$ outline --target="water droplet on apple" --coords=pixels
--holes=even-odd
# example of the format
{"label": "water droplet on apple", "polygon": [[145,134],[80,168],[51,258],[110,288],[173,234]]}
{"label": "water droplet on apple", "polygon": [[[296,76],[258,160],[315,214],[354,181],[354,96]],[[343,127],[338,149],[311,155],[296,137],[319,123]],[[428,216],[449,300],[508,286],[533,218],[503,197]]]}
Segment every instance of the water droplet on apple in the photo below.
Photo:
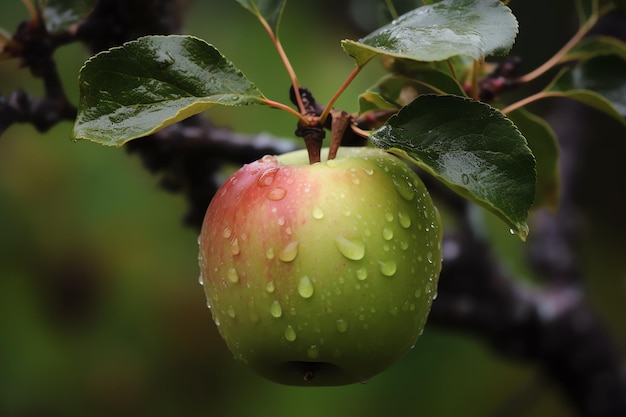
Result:
{"label": "water droplet on apple", "polygon": [[390,307],[389,311],[392,316],[397,316],[399,312],[399,308],[397,306],[394,306]]}
{"label": "water droplet on apple", "polygon": [[311,345],[307,350],[307,356],[311,359],[317,359],[319,356],[319,351],[317,346],[315,345]]}
{"label": "water droplet on apple", "polygon": [[385,240],[390,240],[392,239],[394,234],[392,229],[388,228],[385,227],[382,232],[382,235]]}
{"label": "water droplet on apple", "polygon": [[226,239],[230,238],[232,234],[232,230],[228,227],[226,227],[223,229],[222,236]]}
{"label": "water droplet on apple", "polygon": [[212,307],[210,298],[207,298],[207,300],[206,304],[208,309],[211,309]]}
{"label": "water droplet on apple", "polygon": [[330,160],[326,161],[326,166],[330,168],[334,168],[338,166],[338,161],[333,159],[334,160]]}
{"label": "water droplet on apple", "polygon": [[300,280],[298,284],[297,290],[299,295],[304,298],[309,298],[313,295],[314,291],[314,288],[312,283],[308,276],[303,276]]}
{"label": "water droplet on apple", "polygon": [[411,183],[407,181],[404,177],[400,179],[394,177],[392,180],[395,188],[399,195],[406,200],[409,201],[413,200],[415,194],[411,186]]}
{"label": "water droplet on apple", "polygon": [[272,184],[280,168],[276,167],[272,167],[267,169],[258,177],[257,182],[259,186],[264,187],[268,186]]}
{"label": "water droplet on apple", "polygon": [[366,279],[367,279],[368,273],[367,269],[363,267],[356,270],[356,275],[357,279],[362,281]]}
{"label": "water droplet on apple", "polygon": [[427,261],[432,264],[433,262],[433,256],[432,252],[429,251],[427,254]]}
{"label": "water droplet on apple", "polygon": [[339,319],[337,320],[336,321],[336,326],[337,330],[341,333],[345,333],[348,329],[348,322],[343,319]]}
{"label": "water droplet on apple", "polygon": [[355,185],[359,185],[360,183],[360,179],[356,176],[352,176],[352,183]]}
{"label": "water droplet on apple", "polygon": [[269,293],[273,293],[275,290],[275,286],[272,280],[266,284],[266,289]]}
{"label": "water droplet on apple", "polygon": [[282,200],[285,196],[287,192],[287,190],[283,188],[278,187],[273,189],[267,194],[267,198],[270,200],[277,201]]}
{"label": "water droplet on apple", "polygon": [[292,241],[286,245],[279,253],[279,259],[284,262],[290,262],[294,260],[297,256],[298,252],[298,241]]}
{"label": "water droplet on apple", "polygon": [[279,217],[277,221],[278,225],[280,226],[284,226],[286,221],[284,217]]}
{"label": "water droplet on apple", "polygon": [[421,296],[421,291],[418,287],[418,290],[417,288],[414,294],[415,298],[420,298]]}
{"label": "water droplet on apple", "polygon": [[395,261],[391,260],[387,261],[379,261],[380,270],[383,275],[388,276],[392,276],[396,273],[397,267]]}
{"label": "water droplet on apple", "polygon": [[199,283],[202,287],[204,284],[204,278],[202,274],[200,274],[198,280]]}
{"label": "water droplet on apple", "polygon": [[287,325],[285,329],[284,336],[286,340],[292,342],[296,340],[296,335],[295,331],[291,325]]}
{"label": "water droplet on apple", "polygon": [[400,225],[404,228],[409,228],[411,225],[411,219],[409,214],[402,211],[401,210],[398,214],[398,218]]}
{"label": "water droplet on apple", "polygon": [[238,255],[240,252],[240,248],[239,243],[237,238],[235,238],[231,243],[231,247],[230,247],[232,255]]}
{"label": "water droplet on apple", "polygon": [[394,219],[394,215],[390,212],[386,212],[385,215],[385,217],[388,222],[392,222]]}
{"label": "water droplet on apple", "polygon": [[278,163],[278,159],[275,156],[271,155],[264,155],[259,161],[263,163]]}
{"label": "water droplet on apple", "polygon": [[370,176],[374,174],[375,171],[373,169],[369,168],[363,168],[363,170],[366,174]]}
{"label": "water droplet on apple", "polygon": [[318,206],[315,206],[312,211],[312,217],[318,220],[324,218],[324,212],[322,208]]}
{"label": "water droplet on apple", "polygon": [[237,283],[239,280],[239,275],[236,269],[234,268],[230,268],[227,272],[227,276],[229,281],[233,283]]}
{"label": "water droplet on apple", "polygon": [[270,313],[273,317],[277,318],[281,317],[283,313],[281,304],[278,300],[274,300],[271,306],[270,307]]}
{"label": "water droplet on apple", "polygon": [[236,312],[233,306],[232,305],[228,305],[230,306],[227,309],[227,313],[231,318],[235,318],[236,316]]}
{"label": "water droplet on apple", "polygon": [[403,250],[407,250],[409,246],[409,243],[406,241],[401,241],[400,244],[401,249]]}
{"label": "water droplet on apple", "polygon": [[351,260],[359,260],[363,258],[365,254],[365,244],[363,240],[359,239],[354,239],[350,240],[340,235],[335,238],[335,243],[337,248],[342,255]]}

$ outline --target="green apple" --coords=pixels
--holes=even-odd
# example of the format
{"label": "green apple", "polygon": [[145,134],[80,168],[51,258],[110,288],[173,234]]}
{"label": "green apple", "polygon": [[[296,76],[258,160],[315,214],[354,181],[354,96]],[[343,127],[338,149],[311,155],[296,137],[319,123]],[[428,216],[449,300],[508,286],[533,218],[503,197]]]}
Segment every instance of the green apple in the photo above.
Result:
{"label": "green apple", "polygon": [[364,381],[387,368],[410,350],[423,330],[435,292],[441,265],[441,227],[438,213],[421,180],[402,160],[376,148],[340,148],[336,159],[309,165],[307,151],[298,151],[277,157],[268,156],[244,166],[230,177],[216,194],[207,211],[199,239],[201,276],[214,321],[234,356],[268,379],[289,385],[340,385]]}

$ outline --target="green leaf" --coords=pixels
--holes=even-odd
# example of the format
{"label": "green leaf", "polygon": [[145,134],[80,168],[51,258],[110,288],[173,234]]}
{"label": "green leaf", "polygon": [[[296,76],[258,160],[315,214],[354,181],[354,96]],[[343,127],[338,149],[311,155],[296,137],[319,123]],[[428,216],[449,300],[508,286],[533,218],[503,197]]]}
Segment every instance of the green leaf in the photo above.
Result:
{"label": "green leaf", "polygon": [[441,61],[457,55],[465,55],[477,60],[493,54],[503,54],[509,51],[514,42],[518,27],[517,21],[510,9],[498,0],[444,0],[435,4],[423,6],[403,15],[394,21],[358,41],[344,40],[341,47],[354,58],[358,66],[362,66],[377,55],[388,55],[422,61]]}
{"label": "green leaf", "polygon": [[68,29],[72,25],[82,20],[92,11],[98,0],[37,0],[36,5],[41,12],[48,32],[55,33]]}
{"label": "green leaf", "polygon": [[533,114],[524,109],[518,109],[508,115],[527,140],[530,148],[536,160],[537,180],[533,208],[544,206],[553,211],[557,210],[560,198],[559,146],[556,134],[551,127],[544,119]]}
{"label": "green leaf", "polygon": [[371,140],[374,145],[408,157],[458,194],[486,208],[501,217],[523,241],[528,235],[527,215],[535,194],[535,161],[525,139],[513,123],[497,110],[483,103],[455,96],[439,96],[428,95],[419,97],[388,120],[386,124],[371,135]]}
{"label": "green leaf", "polygon": [[167,36],[147,36],[94,56],[81,69],[79,78],[80,96],[77,117],[73,132],[73,138],[91,140],[102,144],[119,146],[132,139],[151,134],[160,129],[203,111],[216,104],[231,106],[260,104],[264,96],[243,74],[214,47],[195,37],[171,35]]}
{"label": "green leaf", "polygon": [[265,20],[269,25],[276,36],[284,8],[286,4],[286,0],[235,0],[261,20]]}
{"label": "green leaf", "polygon": [[437,94],[449,94],[465,96],[465,94],[458,82],[442,72],[429,68],[425,68],[413,77],[409,77],[401,75],[389,75],[381,78],[377,84],[359,97],[361,113],[372,110],[395,108],[400,108],[416,98],[420,94],[436,93]]}
{"label": "green leaf", "polygon": [[626,61],[626,43],[614,37],[599,35],[594,35],[584,39],[572,48],[559,62],[580,61],[589,60],[589,59],[604,55],[617,55]]}
{"label": "green leaf", "polygon": [[551,96],[557,96],[566,97],[583,103],[607,114],[626,125],[626,60],[615,55],[599,56],[583,62],[572,69],[566,68],[559,73],[551,85],[544,90]]}

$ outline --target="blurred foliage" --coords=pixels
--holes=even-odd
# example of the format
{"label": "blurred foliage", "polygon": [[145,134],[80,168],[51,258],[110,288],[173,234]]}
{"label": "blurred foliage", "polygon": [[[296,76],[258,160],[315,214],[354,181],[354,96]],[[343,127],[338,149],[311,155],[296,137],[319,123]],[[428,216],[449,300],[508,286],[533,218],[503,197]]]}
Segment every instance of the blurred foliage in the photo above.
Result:
{"label": "blurred foliage", "polygon": [[[509,362],[496,357],[477,340],[428,327],[413,351],[391,369],[363,385],[314,389],[285,387],[264,381],[234,361],[218,335],[198,283],[196,232],[182,226],[185,201],[162,191],[137,159],[118,149],[68,141],[71,125],[65,122],[43,136],[29,126],[12,126],[0,140],[0,416],[140,416],[344,416],[416,415],[439,416],[566,416],[572,413],[557,391],[531,364]],[[626,146],[616,123],[591,111],[584,113],[600,124],[589,129],[588,168],[577,195],[588,215],[582,254],[590,280],[585,284],[593,306],[603,316],[622,350],[626,345],[626,266],[622,263],[625,202],[614,185],[624,180],[618,159]],[[325,102],[353,68],[353,61],[342,52],[338,42],[344,38],[357,39],[362,33],[334,13],[333,2],[323,1],[313,9],[308,2],[290,2],[284,15],[280,36],[303,85],[311,88],[320,102]],[[268,97],[287,102],[289,81],[278,59],[267,59],[271,46],[255,19],[235,2],[195,2],[189,11],[186,31],[214,44],[256,82]],[[520,34],[513,52],[524,57],[524,69],[530,70],[557,50],[576,29],[575,16],[567,17],[557,5],[537,14],[531,2],[511,2],[520,22]],[[247,132],[268,131],[280,136],[291,137],[296,124],[289,115],[266,108],[227,108],[207,112],[216,123]],[[14,61],[0,62],[0,93],[8,94],[21,86],[38,95],[42,86],[25,71],[18,71]],[[76,76],[87,53],[76,45],[58,51],[59,64],[69,97],[77,97]],[[382,72],[373,65],[359,76],[337,105],[351,112],[358,108],[357,94],[371,86]],[[0,4],[0,25],[11,32],[27,15],[21,1],[11,0]],[[521,242],[495,225],[491,234],[501,237],[503,254],[520,252]],[[549,114],[556,100],[532,109]],[[507,266],[515,270],[519,255]],[[615,149],[609,154],[598,151],[602,147]]]}

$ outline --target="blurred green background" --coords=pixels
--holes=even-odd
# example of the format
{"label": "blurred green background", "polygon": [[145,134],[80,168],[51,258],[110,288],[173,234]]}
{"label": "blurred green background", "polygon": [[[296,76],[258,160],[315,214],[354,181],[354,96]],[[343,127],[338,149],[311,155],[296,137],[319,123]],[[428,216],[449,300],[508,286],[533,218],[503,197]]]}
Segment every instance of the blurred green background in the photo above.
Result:
{"label": "blurred green background", "polygon": [[[556,388],[542,378],[535,365],[508,361],[497,356],[476,339],[428,327],[414,350],[393,367],[365,384],[333,388],[291,388],[267,382],[234,361],[216,332],[198,280],[196,232],[182,225],[185,203],[182,197],[165,193],[136,157],[121,149],[68,141],[71,125],[64,122],[42,136],[30,126],[14,125],[0,139],[0,416],[98,416],[102,415],[197,416],[385,416],[406,415],[443,416],[567,416],[573,413]],[[599,117],[601,127],[589,138],[597,144],[587,155],[587,172],[581,184],[581,201],[589,217],[581,254],[589,279],[584,283],[592,305],[605,320],[620,349],[626,351],[626,268],[623,263],[626,204],[614,184],[623,182],[624,174],[617,156],[624,153],[624,131],[612,121]],[[333,2],[289,2],[280,35],[302,82],[324,103],[354,67],[338,45],[342,38],[359,38],[356,28],[342,23],[345,16],[334,14]],[[212,42],[272,99],[287,102],[288,80],[271,44],[254,18],[233,1],[196,2],[190,5],[185,31]],[[568,8],[536,11],[531,2],[511,2],[522,29],[514,52],[523,56],[527,72],[558,49],[576,29],[568,1],[556,2]],[[293,136],[294,119],[285,113],[264,108],[214,109],[207,113],[218,125],[231,126],[243,132],[267,131],[283,137]],[[77,72],[88,55],[78,44],[57,51],[58,64],[69,96],[77,102]],[[21,86],[34,95],[41,95],[41,84],[26,71],[19,71],[15,61],[0,62],[0,94],[7,95]],[[358,106],[354,95],[370,86],[382,72],[375,61],[359,76],[337,105],[353,112]],[[20,0],[4,0],[0,6],[0,26],[11,33],[28,14]],[[550,113],[553,102],[536,108]],[[516,239],[503,230],[504,239]]]}

